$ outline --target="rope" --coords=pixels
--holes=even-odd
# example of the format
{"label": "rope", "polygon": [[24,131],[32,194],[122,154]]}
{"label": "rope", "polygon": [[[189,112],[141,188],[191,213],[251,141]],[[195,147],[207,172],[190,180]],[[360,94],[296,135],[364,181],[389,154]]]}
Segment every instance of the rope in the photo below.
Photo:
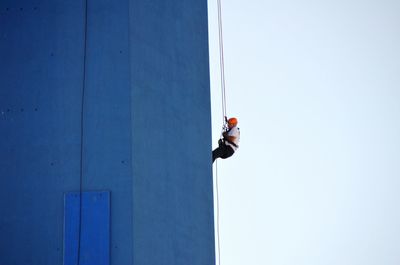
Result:
{"label": "rope", "polygon": [[[222,9],[221,0],[217,0],[218,10],[218,22],[219,42],[219,46],[220,68],[221,81],[222,107],[222,120],[223,124],[222,131],[225,131],[225,120],[227,115],[226,106],[226,85],[225,78],[224,55],[223,41],[222,18]],[[218,265],[221,265],[221,258],[220,235],[220,221],[219,197],[218,174],[218,161],[216,161],[216,176],[215,180],[216,184],[216,205],[217,209],[216,213],[217,231],[217,237],[218,243],[217,241],[218,253]]]}
{"label": "rope", "polygon": [[214,162],[216,163],[216,197],[217,215],[217,233],[218,245],[217,243],[218,249],[218,265],[222,264],[221,263],[220,246],[220,234],[219,209],[219,195],[218,178],[218,161]]}
{"label": "rope", "polygon": [[225,123],[226,111],[226,99],[225,78],[224,57],[223,39],[222,22],[222,9],[221,0],[217,0],[218,10],[218,19],[219,39],[219,45],[220,65],[221,84],[222,102],[222,115],[223,123]]}
{"label": "rope", "polygon": [[83,179],[83,156],[84,150],[83,146],[84,142],[84,109],[85,101],[86,79],[86,65],[87,43],[87,24],[88,10],[87,12],[88,6],[88,0],[85,0],[84,23],[84,38],[83,69],[82,93],[81,98],[81,119],[80,126],[81,142],[80,147],[81,145],[80,152],[80,166],[79,189],[79,222],[78,233],[77,256],[77,265],[81,264],[80,263],[81,251],[81,245],[82,223],[82,201]]}

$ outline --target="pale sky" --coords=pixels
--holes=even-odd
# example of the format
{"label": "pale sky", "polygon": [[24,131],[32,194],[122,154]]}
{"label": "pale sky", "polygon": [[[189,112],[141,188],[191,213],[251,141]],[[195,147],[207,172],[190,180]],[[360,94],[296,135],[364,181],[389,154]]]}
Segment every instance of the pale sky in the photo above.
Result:
{"label": "pale sky", "polygon": [[[218,161],[220,209],[221,265],[400,265],[400,1],[396,0],[275,1],[261,0],[222,0],[226,88],[228,116],[238,117],[241,133],[240,149],[232,158]],[[218,43],[217,8],[216,0],[208,0],[209,10],[210,62],[213,127],[213,149],[217,146],[222,122]]]}

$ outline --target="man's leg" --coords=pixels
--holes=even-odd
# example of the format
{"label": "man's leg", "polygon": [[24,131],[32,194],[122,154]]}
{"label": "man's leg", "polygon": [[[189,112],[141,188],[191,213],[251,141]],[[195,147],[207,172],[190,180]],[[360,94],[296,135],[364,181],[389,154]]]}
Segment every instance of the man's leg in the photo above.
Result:
{"label": "man's leg", "polygon": [[213,162],[218,158],[226,159],[227,158],[233,155],[234,151],[231,146],[227,146],[223,144],[224,145],[221,145],[212,152],[213,158]]}
{"label": "man's leg", "polygon": [[215,149],[212,153],[212,162],[214,163],[215,160],[223,155],[223,151],[222,146],[219,146],[219,147]]}
{"label": "man's leg", "polygon": [[223,156],[220,157],[223,159],[225,159],[231,157],[234,153],[234,149],[230,146],[225,146],[225,148]]}

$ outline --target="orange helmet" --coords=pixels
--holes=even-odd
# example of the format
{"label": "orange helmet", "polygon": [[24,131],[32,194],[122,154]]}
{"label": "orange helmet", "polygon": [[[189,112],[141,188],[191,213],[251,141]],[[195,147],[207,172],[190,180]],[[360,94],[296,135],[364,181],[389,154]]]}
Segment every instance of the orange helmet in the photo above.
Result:
{"label": "orange helmet", "polygon": [[228,119],[228,124],[234,126],[236,126],[238,122],[236,118],[233,117]]}

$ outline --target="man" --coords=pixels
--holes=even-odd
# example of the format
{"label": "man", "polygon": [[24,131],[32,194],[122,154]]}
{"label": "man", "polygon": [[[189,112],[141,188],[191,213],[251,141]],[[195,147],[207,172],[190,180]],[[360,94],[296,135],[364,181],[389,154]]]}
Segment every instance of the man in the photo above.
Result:
{"label": "man", "polygon": [[212,156],[213,162],[218,158],[227,159],[225,158],[231,157],[238,148],[238,144],[240,139],[240,131],[237,125],[238,122],[236,118],[230,118],[227,122],[227,126],[228,126],[227,130],[223,133],[223,139],[220,139],[218,143],[219,143],[219,147],[217,148],[212,152]]}

